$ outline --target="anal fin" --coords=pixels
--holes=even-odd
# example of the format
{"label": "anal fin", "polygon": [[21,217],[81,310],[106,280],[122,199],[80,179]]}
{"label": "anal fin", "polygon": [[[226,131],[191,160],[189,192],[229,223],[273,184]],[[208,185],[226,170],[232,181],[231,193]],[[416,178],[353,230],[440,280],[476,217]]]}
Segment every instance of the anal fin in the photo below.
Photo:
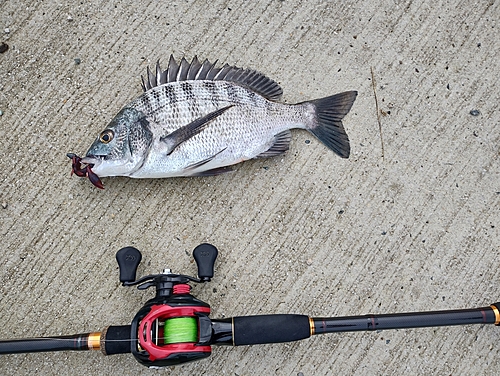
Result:
{"label": "anal fin", "polygon": [[264,158],[277,156],[282,154],[289,149],[289,145],[291,141],[291,134],[290,130],[287,130],[275,135],[275,139],[273,145],[266,151],[256,156],[256,158]]}

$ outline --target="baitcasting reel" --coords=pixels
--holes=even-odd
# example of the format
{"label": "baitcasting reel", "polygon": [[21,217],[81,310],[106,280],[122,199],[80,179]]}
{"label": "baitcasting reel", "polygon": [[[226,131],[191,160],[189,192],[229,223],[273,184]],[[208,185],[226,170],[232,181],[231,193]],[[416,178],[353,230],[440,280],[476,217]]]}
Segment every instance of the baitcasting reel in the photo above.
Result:
{"label": "baitcasting reel", "polygon": [[[194,249],[193,255],[197,265],[199,279],[186,275],[172,274],[169,269],[165,269],[162,274],[145,276],[135,281],[136,271],[142,257],[140,252],[136,248],[130,247],[122,248],[116,255],[120,270],[120,280],[124,286],[136,286],[140,290],[156,287],[156,296],[148,301],[139,311],[134,318],[129,330],[131,339],[127,350],[133,354],[140,363],[149,366],[163,367],[204,358],[211,354],[212,334],[212,323],[209,318],[210,306],[190,294],[191,287],[188,282],[204,283],[210,281],[214,272],[214,265],[218,252],[214,246],[204,243]],[[112,348],[116,342],[109,344],[109,351],[113,352]],[[108,352],[105,345],[104,352]],[[229,324],[227,331],[231,329]]]}

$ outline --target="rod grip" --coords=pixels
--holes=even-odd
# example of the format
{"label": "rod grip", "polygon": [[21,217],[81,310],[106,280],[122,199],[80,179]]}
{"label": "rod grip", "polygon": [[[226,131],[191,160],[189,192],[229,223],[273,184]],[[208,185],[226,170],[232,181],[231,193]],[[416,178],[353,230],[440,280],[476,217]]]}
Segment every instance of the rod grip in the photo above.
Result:
{"label": "rod grip", "polygon": [[101,337],[101,348],[102,352],[106,355],[110,355],[127,353],[131,353],[131,325],[126,325],[124,326],[109,326],[102,332]]}
{"label": "rod grip", "polygon": [[234,317],[233,322],[233,341],[235,346],[287,342],[301,340],[310,337],[311,333],[311,329],[309,317],[304,315],[284,314],[277,314],[275,315],[260,315],[254,316]]}

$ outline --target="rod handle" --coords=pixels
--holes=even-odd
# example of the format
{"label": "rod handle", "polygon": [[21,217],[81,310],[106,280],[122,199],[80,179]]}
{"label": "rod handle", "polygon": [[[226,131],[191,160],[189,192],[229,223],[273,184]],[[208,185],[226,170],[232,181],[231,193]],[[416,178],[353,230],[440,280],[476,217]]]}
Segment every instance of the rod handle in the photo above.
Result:
{"label": "rod handle", "polygon": [[310,337],[311,333],[311,325],[309,317],[304,315],[286,314],[278,314],[274,315],[264,315],[237,317],[233,317],[233,342],[235,346],[287,342],[301,340]]}
{"label": "rod handle", "polygon": [[104,355],[110,355],[127,353],[131,353],[131,344],[132,340],[131,325],[126,325],[124,326],[110,326],[103,330],[100,337],[101,341],[101,350]]}

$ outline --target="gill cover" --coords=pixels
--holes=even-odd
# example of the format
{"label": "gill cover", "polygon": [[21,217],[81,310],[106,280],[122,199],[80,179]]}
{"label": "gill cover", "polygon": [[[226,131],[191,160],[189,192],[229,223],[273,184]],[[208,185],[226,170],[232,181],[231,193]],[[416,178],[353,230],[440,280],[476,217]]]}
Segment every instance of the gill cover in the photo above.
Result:
{"label": "gill cover", "polygon": [[94,164],[93,171],[101,177],[106,176],[129,175],[141,167],[151,145],[153,139],[153,135],[150,129],[148,120],[142,112],[132,108],[125,107],[120,111],[108,125],[99,135],[90,147],[83,162]]}

